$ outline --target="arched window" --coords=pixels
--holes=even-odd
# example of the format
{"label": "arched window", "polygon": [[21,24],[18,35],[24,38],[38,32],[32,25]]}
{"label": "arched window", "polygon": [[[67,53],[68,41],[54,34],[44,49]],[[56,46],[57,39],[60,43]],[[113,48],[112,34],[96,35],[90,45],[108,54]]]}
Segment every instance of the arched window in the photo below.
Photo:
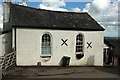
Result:
{"label": "arched window", "polygon": [[83,35],[79,34],[76,36],[76,52],[83,52]]}
{"label": "arched window", "polygon": [[44,55],[51,54],[51,36],[47,33],[46,33],[42,35],[42,41],[41,54],[46,54]]}

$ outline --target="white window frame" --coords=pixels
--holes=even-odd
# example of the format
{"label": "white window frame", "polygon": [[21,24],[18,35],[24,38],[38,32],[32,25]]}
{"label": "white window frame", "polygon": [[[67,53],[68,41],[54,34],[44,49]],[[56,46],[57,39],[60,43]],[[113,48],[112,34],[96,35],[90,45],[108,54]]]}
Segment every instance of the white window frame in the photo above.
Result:
{"label": "white window frame", "polygon": [[[76,37],[76,43],[75,50],[76,54],[84,53],[84,38],[83,34],[79,33]],[[78,49],[78,47],[79,47],[79,48]]]}

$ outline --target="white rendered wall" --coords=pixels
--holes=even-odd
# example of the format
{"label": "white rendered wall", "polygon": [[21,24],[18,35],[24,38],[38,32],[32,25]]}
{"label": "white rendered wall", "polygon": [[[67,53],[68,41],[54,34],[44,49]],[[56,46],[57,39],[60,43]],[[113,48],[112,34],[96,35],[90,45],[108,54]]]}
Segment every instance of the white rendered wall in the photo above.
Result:
{"label": "white rendered wall", "polygon": [[[70,61],[70,65],[73,66],[83,66],[87,65],[102,66],[103,64],[103,46],[104,48],[103,39],[103,31],[72,31],[66,30],[68,31],[62,30],[49,30],[41,29],[43,30],[37,29],[17,29],[16,32],[16,46],[17,64],[19,66],[30,66],[37,65],[38,62],[41,62],[41,65],[44,66],[59,66],[60,61],[63,56],[67,56],[71,57]],[[44,33],[45,33],[48,32],[52,35],[52,50],[51,59],[47,62],[42,62],[41,53],[41,38]],[[80,33],[84,34],[84,44],[85,44],[84,48],[84,52],[85,56],[82,59],[78,60],[77,60],[75,56],[75,52],[76,36]],[[68,41],[66,43],[69,45],[67,46],[63,45],[62,47],[61,44],[63,43],[61,39],[65,40],[68,39]],[[93,47],[91,48],[86,49],[88,47],[87,42],[92,42],[91,46]]]}
{"label": "white rendered wall", "polygon": [[15,49],[15,30],[16,29],[12,28],[12,48]]}

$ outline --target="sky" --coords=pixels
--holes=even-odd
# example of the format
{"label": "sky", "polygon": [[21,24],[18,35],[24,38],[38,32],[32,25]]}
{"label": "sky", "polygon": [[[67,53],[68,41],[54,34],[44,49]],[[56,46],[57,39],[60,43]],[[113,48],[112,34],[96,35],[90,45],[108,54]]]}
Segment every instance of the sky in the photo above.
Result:
{"label": "sky", "polygon": [[[104,36],[111,37],[116,37],[120,36],[119,34],[118,36],[118,32],[120,29],[120,25],[118,28],[118,26],[120,23],[118,20],[118,15],[120,15],[120,11],[118,7],[118,4],[120,0],[119,1],[115,0],[77,0],[79,1],[75,0],[38,0],[40,1],[36,0],[30,0],[25,3],[26,2],[22,2],[18,0],[20,2],[14,2],[16,1],[11,2],[13,3],[26,6],[37,8],[51,10],[59,11],[76,12],[80,13],[83,12],[88,12],[88,14],[90,14],[104,29],[105,27],[105,31]],[[2,8],[3,10],[2,1],[0,4],[0,25],[1,29],[3,25],[2,23],[3,19],[3,12]]]}

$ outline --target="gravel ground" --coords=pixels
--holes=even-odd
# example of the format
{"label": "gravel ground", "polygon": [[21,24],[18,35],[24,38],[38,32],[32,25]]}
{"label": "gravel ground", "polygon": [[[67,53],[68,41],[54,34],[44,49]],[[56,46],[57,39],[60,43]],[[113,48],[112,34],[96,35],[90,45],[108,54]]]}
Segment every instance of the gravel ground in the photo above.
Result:
{"label": "gravel ground", "polygon": [[[67,78],[69,79],[74,78],[93,78],[91,79],[96,78],[106,78],[105,80],[108,78],[111,79],[115,78],[116,79],[120,80],[120,74],[119,74],[120,72],[119,67],[15,67],[11,69],[12,70],[7,71],[7,73],[5,77],[3,77],[3,80],[16,80],[21,78],[27,78],[25,79],[29,78],[29,80],[31,79],[33,80],[33,79],[37,80],[35,79],[46,78],[64,78],[62,79]],[[24,79],[20,79],[22,80]]]}

